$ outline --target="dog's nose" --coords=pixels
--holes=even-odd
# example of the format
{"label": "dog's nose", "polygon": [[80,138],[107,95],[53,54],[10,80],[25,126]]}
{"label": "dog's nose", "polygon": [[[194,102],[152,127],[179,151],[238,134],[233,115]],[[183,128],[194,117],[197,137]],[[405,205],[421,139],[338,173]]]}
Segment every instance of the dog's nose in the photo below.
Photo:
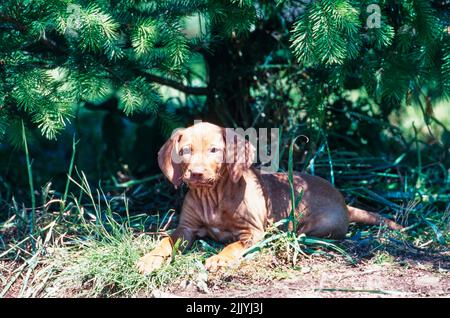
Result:
{"label": "dog's nose", "polygon": [[201,179],[203,177],[204,173],[204,169],[200,168],[196,168],[191,170],[191,177],[197,179]]}

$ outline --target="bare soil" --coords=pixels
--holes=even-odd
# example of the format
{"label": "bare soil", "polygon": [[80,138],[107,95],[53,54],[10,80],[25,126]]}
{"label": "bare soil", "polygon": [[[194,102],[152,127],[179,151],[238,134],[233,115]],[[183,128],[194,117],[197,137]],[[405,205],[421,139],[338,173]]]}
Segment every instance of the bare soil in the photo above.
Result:
{"label": "bare soil", "polygon": [[249,297],[256,298],[313,297],[317,298],[366,297],[439,297],[450,298],[450,256],[448,252],[439,252],[421,251],[395,248],[385,249],[379,253],[370,253],[368,249],[354,246],[347,246],[357,263],[353,265],[341,257],[331,258],[322,256],[318,257],[302,258],[296,270],[292,269],[280,272],[278,278],[276,272],[277,261],[266,255],[266,259],[258,261],[243,262],[238,270],[233,273],[227,272],[219,273],[209,279],[209,287],[206,291],[194,286],[190,288],[174,288],[168,293],[153,294],[157,297],[219,297],[242,298]]}
{"label": "bare soil", "polygon": [[227,283],[218,284],[210,288],[208,292],[193,290],[184,290],[176,289],[172,291],[172,295],[164,293],[160,296],[197,297],[231,297],[241,298],[249,297],[253,298],[316,297],[435,297],[450,297],[450,278],[448,272],[436,270],[427,264],[418,264],[410,267],[393,264],[361,264],[355,267],[335,263],[330,261],[317,263],[308,261],[303,264],[304,270],[291,273],[290,277],[261,284],[250,280],[234,281]]}
{"label": "bare soil", "polygon": [[[450,255],[448,251],[438,252],[402,249],[398,248],[386,249],[374,253],[367,249],[347,243],[346,248],[355,260],[357,264],[351,264],[341,256],[332,257],[324,256],[301,257],[295,269],[283,263],[273,255],[268,253],[259,255],[254,259],[242,262],[238,268],[209,274],[204,285],[200,286],[197,282],[182,281],[169,287],[166,291],[152,291],[150,297],[225,298],[243,298],[247,297],[258,298],[311,297],[319,298],[364,297],[439,297],[450,298]],[[5,287],[4,282],[9,281],[14,275],[14,270],[19,266],[15,262],[0,262],[0,292]],[[23,278],[19,276],[4,297],[19,297]],[[72,295],[61,295],[61,297],[75,297],[76,293]],[[149,297],[146,293],[136,297]]]}

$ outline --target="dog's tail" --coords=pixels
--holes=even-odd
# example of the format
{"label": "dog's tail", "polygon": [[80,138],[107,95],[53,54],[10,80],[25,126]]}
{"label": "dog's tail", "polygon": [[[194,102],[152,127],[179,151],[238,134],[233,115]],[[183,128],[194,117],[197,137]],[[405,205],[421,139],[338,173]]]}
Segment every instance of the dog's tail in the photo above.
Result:
{"label": "dog's tail", "polygon": [[376,213],[371,212],[350,206],[347,206],[349,213],[349,221],[354,222],[372,225],[380,225],[385,224],[389,229],[396,230],[400,230],[404,228],[394,221],[383,217]]}

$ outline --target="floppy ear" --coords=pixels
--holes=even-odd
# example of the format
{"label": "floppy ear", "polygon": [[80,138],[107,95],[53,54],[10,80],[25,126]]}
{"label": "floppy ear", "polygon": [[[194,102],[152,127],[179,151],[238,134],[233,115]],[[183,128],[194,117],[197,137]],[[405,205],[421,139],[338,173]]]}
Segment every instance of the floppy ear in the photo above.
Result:
{"label": "floppy ear", "polygon": [[181,184],[182,178],[182,172],[181,159],[178,153],[178,143],[182,136],[182,130],[178,130],[172,134],[171,138],[162,146],[158,153],[158,164],[163,173],[176,188]]}
{"label": "floppy ear", "polygon": [[242,136],[234,132],[230,133],[224,133],[226,145],[226,158],[227,168],[230,176],[233,183],[237,183],[241,178],[245,171],[249,169],[254,161],[256,150],[253,144],[247,140]]}

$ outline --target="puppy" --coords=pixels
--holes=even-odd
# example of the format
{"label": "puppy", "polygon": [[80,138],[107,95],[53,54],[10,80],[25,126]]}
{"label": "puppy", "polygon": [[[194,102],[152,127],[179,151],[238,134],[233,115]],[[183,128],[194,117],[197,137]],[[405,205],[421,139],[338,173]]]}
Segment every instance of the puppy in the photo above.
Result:
{"label": "puppy", "polygon": [[[287,175],[283,173],[263,174],[252,166],[256,148],[246,140],[240,139],[242,147],[238,147],[238,141],[226,146],[225,128],[204,122],[176,132],[163,146],[158,154],[158,163],[165,176],[177,187],[183,182],[188,185],[189,190],[184,200],[178,226],[170,236],[163,239],[155,249],[141,258],[137,265],[140,272],[147,273],[158,269],[171,254],[173,246],[177,240],[181,240],[183,248],[188,248],[196,238],[208,236],[213,239],[228,244],[220,253],[207,259],[205,265],[208,270],[216,270],[221,267],[230,265],[239,259],[246,249],[263,238],[268,222],[275,222],[289,216],[292,204],[290,198],[290,188]],[[347,206],[341,193],[325,180],[319,177],[297,172],[294,177],[296,196],[303,190],[303,196],[296,210],[302,215],[298,225],[298,231],[309,236],[336,239],[345,238],[350,221],[368,224],[385,224],[391,229],[401,229],[400,225],[377,214]]]}

